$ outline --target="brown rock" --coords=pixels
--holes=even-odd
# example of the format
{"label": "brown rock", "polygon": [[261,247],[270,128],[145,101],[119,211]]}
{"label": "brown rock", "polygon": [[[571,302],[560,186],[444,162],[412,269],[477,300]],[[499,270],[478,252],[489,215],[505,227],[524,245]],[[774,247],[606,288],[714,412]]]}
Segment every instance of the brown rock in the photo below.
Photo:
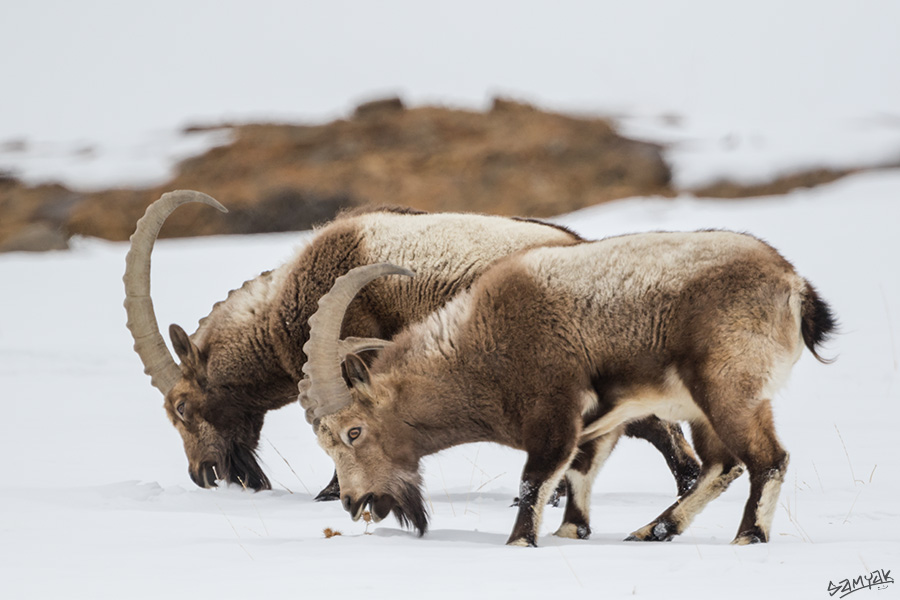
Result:
{"label": "brown rock", "polygon": [[[351,118],[320,125],[255,124],[233,127],[234,142],[181,162],[173,180],[152,189],[112,189],[78,195],[57,185],[55,201],[40,200],[44,215],[33,214],[19,206],[17,224],[39,221],[61,225],[62,231],[126,241],[147,205],[164,192],[175,189],[195,189],[211,194],[231,210],[225,216],[204,206],[183,206],[171,216],[160,234],[164,237],[304,229],[333,217],[340,209],[365,204],[401,205],[428,211],[469,211],[545,218],[612,199],[636,195],[671,194],[670,173],[657,146],[620,137],[606,120],[574,117],[542,111],[532,106],[499,97],[486,113],[435,107],[406,108],[397,97],[360,104]],[[5,193],[0,185],[0,243],[16,229],[6,230]],[[47,188],[38,195],[52,195]]]}
{"label": "brown rock", "polygon": [[69,234],[65,227],[65,222],[72,207],[80,200],[80,196],[57,184],[49,184],[30,187],[10,176],[1,176],[0,181],[0,251],[30,251],[60,249],[66,248]]}
{"label": "brown rock", "polygon": [[68,250],[68,236],[58,229],[47,224],[38,222],[27,224],[2,240],[0,244],[0,252],[37,252],[53,250]]}

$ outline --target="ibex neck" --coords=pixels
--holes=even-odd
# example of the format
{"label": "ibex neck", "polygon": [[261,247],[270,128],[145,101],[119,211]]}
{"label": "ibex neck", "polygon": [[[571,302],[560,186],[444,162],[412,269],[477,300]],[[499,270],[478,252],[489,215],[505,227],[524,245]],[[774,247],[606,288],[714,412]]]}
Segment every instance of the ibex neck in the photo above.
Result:
{"label": "ibex neck", "polygon": [[506,440],[498,439],[490,415],[484,413],[476,403],[469,403],[465,393],[451,378],[437,373],[404,377],[403,388],[397,399],[398,403],[394,409],[396,419],[403,425],[407,426],[421,457],[461,444],[483,441],[496,441],[502,443]]}

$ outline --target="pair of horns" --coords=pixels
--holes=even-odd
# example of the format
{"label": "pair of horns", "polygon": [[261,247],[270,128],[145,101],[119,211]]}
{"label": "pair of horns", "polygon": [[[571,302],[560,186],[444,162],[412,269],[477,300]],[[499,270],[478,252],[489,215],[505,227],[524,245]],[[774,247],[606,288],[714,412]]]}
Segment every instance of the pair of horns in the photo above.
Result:
{"label": "pair of horns", "polygon": [[307,412],[307,420],[314,425],[324,416],[341,410],[352,402],[352,396],[344,381],[341,370],[341,364],[348,353],[385,348],[390,342],[374,338],[348,338],[340,341],[340,331],[347,308],[359,291],[373,280],[386,275],[415,276],[411,270],[388,263],[379,263],[357,267],[336,279],[330,291],[319,300],[317,310],[309,319],[310,337],[302,349],[308,358],[302,369],[307,378],[305,386],[305,394],[301,394],[302,403]]}
{"label": "pair of horns", "polygon": [[136,229],[130,240],[130,249],[126,257],[126,269],[123,279],[126,295],[124,304],[127,315],[127,326],[133,337],[135,350],[141,359],[146,373],[151,376],[151,384],[165,395],[171,390],[181,375],[181,370],[171,355],[159,330],[150,293],[151,252],[160,230],[167,217],[180,205],[190,202],[198,202],[212,206],[223,212],[228,212],[226,208],[213,198],[200,192],[187,190],[178,190],[164,194],[148,207],[144,215],[137,223]]}

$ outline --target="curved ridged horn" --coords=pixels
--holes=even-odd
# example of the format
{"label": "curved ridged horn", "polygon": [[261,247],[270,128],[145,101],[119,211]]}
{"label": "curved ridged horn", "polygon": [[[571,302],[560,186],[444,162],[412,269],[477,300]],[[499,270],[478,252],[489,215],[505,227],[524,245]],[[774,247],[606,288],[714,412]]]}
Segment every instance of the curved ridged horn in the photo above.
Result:
{"label": "curved ridged horn", "polygon": [[380,350],[389,346],[394,345],[392,341],[376,338],[348,337],[338,342],[338,348],[339,358],[342,362],[347,354],[375,350]]}
{"label": "curved ridged horn", "polygon": [[339,339],[344,316],[349,305],[359,291],[374,279],[391,274],[414,276],[413,271],[388,263],[380,263],[355,268],[335,280],[331,290],[318,301],[318,310],[308,320],[310,330],[309,339],[302,349],[308,358],[302,369],[309,381],[304,402],[308,420],[314,424],[322,417],[338,411],[351,403],[352,397],[344,382],[341,370],[342,359],[349,350],[378,349],[390,343],[383,340],[351,338],[344,342]]}
{"label": "curved ridged horn", "polygon": [[166,193],[148,207],[143,217],[137,222],[136,229],[130,240],[130,249],[126,257],[126,269],[123,278],[126,296],[124,304],[127,315],[127,326],[134,340],[134,349],[141,358],[145,373],[151,376],[151,384],[165,395],[170,391],[181,375],[180,369],[170,354],[160,333],[150,294],[150,279],[151,253],[160,229],[168,216],[180,205],[189,202],[200,202],[214,207],[223,212],[228,212],[226,208],[210,196],[199,192],[187,190],[178,190]]}

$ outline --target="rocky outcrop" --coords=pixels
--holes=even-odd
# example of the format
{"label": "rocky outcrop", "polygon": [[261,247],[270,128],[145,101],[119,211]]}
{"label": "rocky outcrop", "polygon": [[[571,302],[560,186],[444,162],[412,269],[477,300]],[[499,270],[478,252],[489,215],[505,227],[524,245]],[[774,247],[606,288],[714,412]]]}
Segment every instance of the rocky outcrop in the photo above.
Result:
{"label": "rocky outcrop", "polygon": [[149,189],[117,189],[78,193],[59,185],[28,187],[8,177],[0,182],[0,248],[22,249],[55,244],[74,233],[114,240],[127,240],[146,206],[165,191],[184,188],[201,190],[217,198],[231,210],[224,216],[201,206],[185,206],[171,216],[162,232],[163,237],[298,230],[330,219],[342,208],[367,204],[393,204],[431,211],[469,211],[545,218],[617,198],[639,195],[671,195],[670,172],[657,145],[622,138],[607,120],[575,117],[542,111],[524,104],[498,98],[486,113],[435,107],[405,108],[399,99],[384,99],[359,106],[351,118],[320,125],[260,124],[231,126],[234,141],[182,162],[173,180]]}

